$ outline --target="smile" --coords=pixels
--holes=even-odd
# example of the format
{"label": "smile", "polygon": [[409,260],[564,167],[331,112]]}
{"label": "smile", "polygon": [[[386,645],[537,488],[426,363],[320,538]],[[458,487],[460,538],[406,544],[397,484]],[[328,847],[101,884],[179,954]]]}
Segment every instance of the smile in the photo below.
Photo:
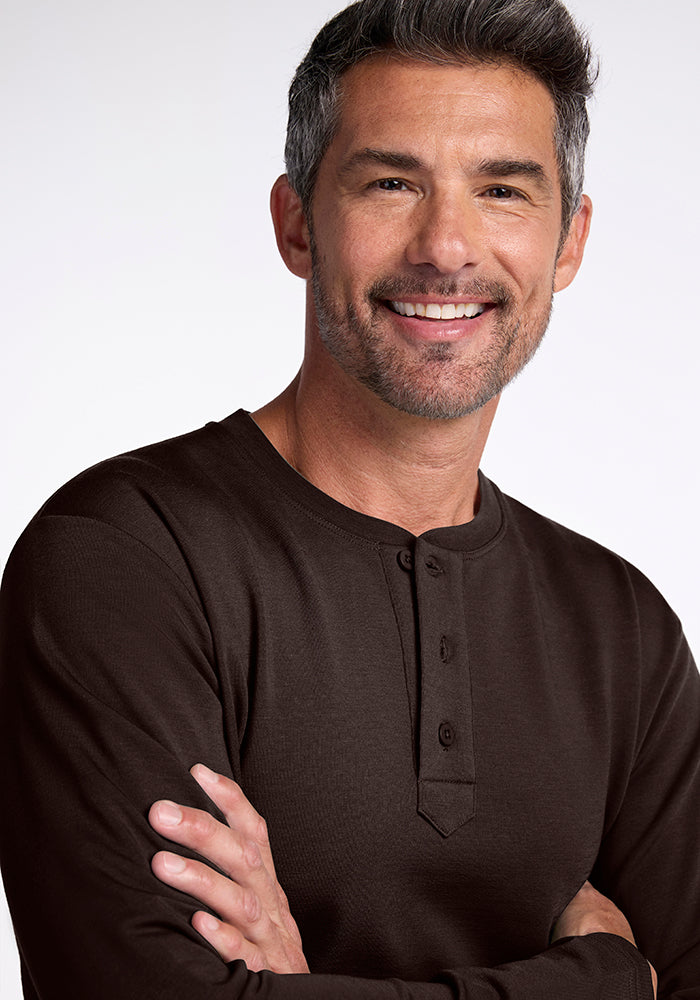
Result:
{"label": "smile", "polygon": [[392,301],[387,303],[391,309],[400,315],[408,317],[416,316],[423,318],[434,320],[472,319],[482,314],[485,309],[485,303],[449,303],[441,304],[433,302],[408,302]]}

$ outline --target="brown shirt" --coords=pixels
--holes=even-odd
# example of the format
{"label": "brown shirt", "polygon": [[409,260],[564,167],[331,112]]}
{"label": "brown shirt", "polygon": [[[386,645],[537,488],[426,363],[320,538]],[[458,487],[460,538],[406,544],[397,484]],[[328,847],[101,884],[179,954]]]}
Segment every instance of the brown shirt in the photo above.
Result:
{"label": "brown shirt", "polygon": [[[128,998],[409,998],[417,1000],[520,1000],[652,997],[647,964],[630,944],[607,934],[547,945],[553,922],[587,877],[629,917],[641,950],[660,972],[663,997],[700,998],[700,862],[696,845],[700,807],[700,681],[675,617],[645,578],[614,554],[519,505],[482,477],[480,512],[468,525],[432,530],[421,537],[345,508],[314,488],[283,461],[245,413],[240,412],[216,425],[96,466],[58,492],[29,526],[10,561],[3,586],[0,849],[29,998]],[[312,976],[281,977],[224,964],[189,926],[194,901],[155,880],[148,862],[165,845],[145,820],[151,802],[165,797],[206,807],[208,801],[187,771],[197,761],[234,776],[268,821],[278,873],[301,931]]]}

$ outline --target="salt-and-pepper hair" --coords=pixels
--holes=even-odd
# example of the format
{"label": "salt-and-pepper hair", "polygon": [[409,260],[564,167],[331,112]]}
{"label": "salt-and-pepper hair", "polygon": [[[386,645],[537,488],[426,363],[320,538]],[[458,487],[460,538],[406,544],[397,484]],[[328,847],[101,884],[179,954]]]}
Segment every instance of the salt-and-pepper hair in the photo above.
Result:
{"label": "salt-and-pepper hair", "polygon": [[565,234],[581,200],[589,125],[586,103],[592,92],[597,71],[588,41],[559,0],[359,0],[336,15],[319,32],[293,78],[289,95],[289,117],[285,153],[288,178],[308,216],[319,165],[338,128],[343,74],[358,62],[380,52],[393,52],[403,57],[447,65],[511,62],[543,81],[552,96],[556,115],[554,135],[562,196],[562,229]]}

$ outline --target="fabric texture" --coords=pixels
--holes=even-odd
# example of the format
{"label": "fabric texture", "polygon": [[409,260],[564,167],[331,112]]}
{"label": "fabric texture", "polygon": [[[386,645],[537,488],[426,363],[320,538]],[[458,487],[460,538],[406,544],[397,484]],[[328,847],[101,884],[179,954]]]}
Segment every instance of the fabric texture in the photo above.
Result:
{"label": "fabric texture", "polygon": [[[642,954],[659,970],[662,998],[700,999],[700,862],[697,841],[700,795],[700,680],[676,618],[647,579],[618,556],[525,508],[480,476],[480,509],[472,522],[415,537],[403,529],[348,509],[319,491],[286,464],[245,412],[198,431],[100,464],[59,490],[32,521],[9,560],[2,589],[0,732],[3,753],[0,855],[29,998],[208,998],[467,1000],[646,1000],[652,996],[648,965],[638,951],[618,936],[599,934],[548,945],[553,922],[587,877],[618,904],[631,922]],[[278,875],[302,934],[311,976],[254,975],[240,962],[224,964],[191,927],[192,899],[160,883],[149,870],[152,854],[171,845],[151,830],[146,817],[153,800],[167,798],[204,808],[212,805],[187,772],[196,761],[236,778],[268,823]]]}

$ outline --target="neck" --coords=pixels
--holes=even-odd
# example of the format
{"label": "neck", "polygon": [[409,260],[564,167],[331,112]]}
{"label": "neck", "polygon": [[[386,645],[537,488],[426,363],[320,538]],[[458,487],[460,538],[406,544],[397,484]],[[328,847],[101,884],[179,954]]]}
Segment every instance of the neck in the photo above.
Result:
{"label": "neck", "polygon": [[430,420],[401,413],[355,382],[345,385],[342,392],[328,391],[328,380],[319,380],[305,364],[295,381],[278,397],[252,416],[283,458],[316,487],[343,504],[359,512],[397,524],[418,535],[433,528],[464,523],[472,519],[478,508],[478,468],[498,400],[493,400],[474,414],[452,420]]}

